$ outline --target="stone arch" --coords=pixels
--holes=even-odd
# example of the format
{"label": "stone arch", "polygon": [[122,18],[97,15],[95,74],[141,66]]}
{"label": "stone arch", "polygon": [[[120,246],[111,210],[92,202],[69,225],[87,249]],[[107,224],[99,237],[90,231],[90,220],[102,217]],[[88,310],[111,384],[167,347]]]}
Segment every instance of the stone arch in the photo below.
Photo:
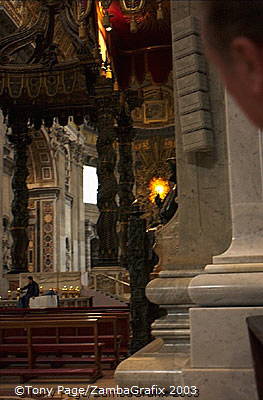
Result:
{"label": "stone arch", "polygon": [[47,132],[43,128],[38,131],[31,131],[32,142],[29,147],[28,158],[28,163],[29,175],[27,181],[29,192],[29,219],[28,234],[29,238],[28,257],[28,268],[30,272],[53,272],[56,267],[56,217],[57,189],[58,178],[56,161],[49,137]]}

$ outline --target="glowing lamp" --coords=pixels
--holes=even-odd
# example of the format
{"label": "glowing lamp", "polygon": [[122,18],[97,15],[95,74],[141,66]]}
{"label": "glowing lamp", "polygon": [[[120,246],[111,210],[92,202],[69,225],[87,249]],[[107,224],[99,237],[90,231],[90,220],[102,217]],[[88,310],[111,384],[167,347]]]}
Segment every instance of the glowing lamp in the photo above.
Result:
{"label": "glowing lamp", "polygon": [[155,201],[155,199],[157,195],[163,200],[169,192],[170,190],[169,182],[166,180],[162,178],[153,178],[150,182],[149,186],[150,192],[149,199],[153,204]]}

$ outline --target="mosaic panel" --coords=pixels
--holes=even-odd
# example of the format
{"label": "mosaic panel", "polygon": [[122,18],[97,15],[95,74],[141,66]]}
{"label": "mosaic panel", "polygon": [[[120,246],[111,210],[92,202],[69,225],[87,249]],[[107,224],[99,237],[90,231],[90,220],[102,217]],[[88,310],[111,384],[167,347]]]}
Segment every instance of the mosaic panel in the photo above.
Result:
{"label": "mosaic panel", "polygon": [[36,202],[30,198],[29,203],[29,217],[28,236],[29,240],[28,253],[28,268],[29,272],[37,272],[36,263],[36,246],[37,248],[36,239],[36,223],[37,219],[36,210]]}
{"label": "mosaic panel", "polygon": [[54,269],[54,237],[55,233],[54,218],[54,200],[43,200],[41,203],[41,211],[42,233],[42,272],[52,272]]}

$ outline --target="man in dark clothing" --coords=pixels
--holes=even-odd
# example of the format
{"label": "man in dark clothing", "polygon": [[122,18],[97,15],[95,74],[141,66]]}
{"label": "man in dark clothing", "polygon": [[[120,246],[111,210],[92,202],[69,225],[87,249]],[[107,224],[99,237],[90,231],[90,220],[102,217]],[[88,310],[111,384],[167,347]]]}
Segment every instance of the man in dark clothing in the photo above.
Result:
{"label": "man in dark clothing", "polygon": [[23,290],[27,290],[26,294],[22,297],[21,301],[23,308],[27,308],[29,306],[29,302],[30,298],[38,297],[39,295],[39,285],[34,281],[32,276],[28,276],[28,281],[29,281],[28,285],[27,285],[20,289]]}

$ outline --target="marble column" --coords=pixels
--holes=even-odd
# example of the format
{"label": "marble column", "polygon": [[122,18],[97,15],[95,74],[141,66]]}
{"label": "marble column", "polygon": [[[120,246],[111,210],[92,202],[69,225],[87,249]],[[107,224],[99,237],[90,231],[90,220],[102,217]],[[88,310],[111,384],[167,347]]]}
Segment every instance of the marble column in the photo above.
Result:
{"label": "marble column", "polygon": [[[232,223],[232,240],[229,248],[223,253],[213,257],[213,262],[205,267],[205,273],[194,278],[191,282],[189,288],[190,297],[199,306],[190,311],[190,318],[192,335],[191,342],[191,359],[190,368],[183,372],[186,382],[195,381],[202,393],[201,400],[218,400],[224,398],[231,400],[254,400],[258,399],[255,383],[252,358],[246,322],[247,317],[253,315],[263,315],[263,173],[263,136],[261,131],[251,125],[230,96],[226,93],[227,129]],[[204,345],[206,350],[201,355]]]}
{"label": "marble column", "polygon": [[146,288],[148,300],[159,305],[168,315],[155,321],[152,326],[152,332],[156,340],[124,362],[118,367],[115,376],[118,382],[123,385],[134,384],[144,385],[148,384],[173,385],[182,384],[182,370],[188,364],[190,357],[190,341],[189,308],[193,303],[188,291],[188,287],[193,277],[199,274],[212,259],[213,255],[225,251],[231,239],[230,209],[229,202],[225,124],[224,91],[214,70],[207,66],[202,50],[199,23],[196,17],[198,7],[195,2],[185,1],[171,1],[171,11],[173,42],[173,56],[174,76],[176,161],[177,167],[178,200],[179,208],[173,219],[163,227],[158,229],[156,251],[160,259],[159,264],[161,271],[158,278],[151,281]]}

